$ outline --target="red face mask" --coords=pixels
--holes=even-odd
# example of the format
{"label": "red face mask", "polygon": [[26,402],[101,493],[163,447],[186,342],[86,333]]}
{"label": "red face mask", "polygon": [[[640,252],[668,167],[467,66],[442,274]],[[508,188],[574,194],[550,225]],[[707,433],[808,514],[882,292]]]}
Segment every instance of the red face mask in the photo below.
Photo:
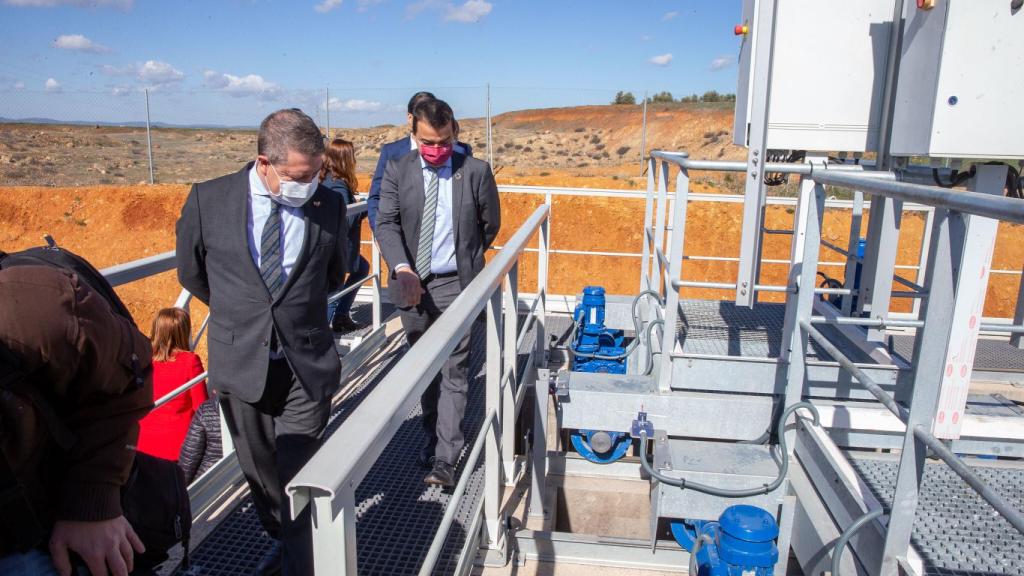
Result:
{"label": "red face mask", "polygon": [[446,163],[453,153],[453,145],[449,143],[447,144],[438,146],[424,145],[419,146],[420,153],[425,162],[433,166],[440,166]]}

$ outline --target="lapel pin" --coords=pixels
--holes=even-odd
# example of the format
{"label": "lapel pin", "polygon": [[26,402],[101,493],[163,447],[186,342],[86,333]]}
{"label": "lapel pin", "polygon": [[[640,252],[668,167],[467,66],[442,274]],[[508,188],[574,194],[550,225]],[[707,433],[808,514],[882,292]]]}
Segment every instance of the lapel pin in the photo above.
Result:
{"label": "lapel pin", "polygon": [[462,178],[462,174],[460,170],[459,172],[456,172],[454,176],[455,179],[458,180]]}
{"label": "lapel pin", "polygon": [[319,200],[314,200],[313,202],[313,206],[315,207],[319,207],[321,203]]}

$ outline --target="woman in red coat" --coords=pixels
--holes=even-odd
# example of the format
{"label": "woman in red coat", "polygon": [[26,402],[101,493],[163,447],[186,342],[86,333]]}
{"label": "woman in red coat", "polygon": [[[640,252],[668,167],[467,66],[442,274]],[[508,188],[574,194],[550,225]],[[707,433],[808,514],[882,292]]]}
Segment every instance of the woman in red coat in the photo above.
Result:
{"label": "woman in red coat", "polygon": [[[166,308],[159,311],[153,323],[151,338],[153,350],[153,387],[154,401],[159,399],[204,372],[200,358],[189,350],[191,327],[188,313],[179,308]],[[194,413],[208,397],[205,380],[196,384],[189,390],[150,412],[140,423],[140,433],[137,447],[139,451],[161,458],[176,461]]]}

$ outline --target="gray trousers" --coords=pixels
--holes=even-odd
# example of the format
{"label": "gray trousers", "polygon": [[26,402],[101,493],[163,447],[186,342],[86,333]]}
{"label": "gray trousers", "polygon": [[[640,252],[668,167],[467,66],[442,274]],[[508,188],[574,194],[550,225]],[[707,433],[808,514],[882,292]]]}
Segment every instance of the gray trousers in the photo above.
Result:
{"label": "gray trousers", "polygon": [[220,395],[223,414],[234,443],[238,460],[251,492],[254,504],[262,525],[270,536],[281,540],[283,548],[283,575],[305,576],[313,573],[311,527],[308,507],[295,521],[291,520],[283,489],[321,445],[321,438],[330,414],[330,400],[315,402],[310,400],[286,360],[270,360],[264,394],[258,402],[250,404],[226,394]]}
{"label": "gray trousers", "polygon": [[[423,424],[428,436],[428,443],[434,446],[434,454],[437,459],[454,466],[465,443],[462,425],[468,394],[469,342],[470,336],[468,332],[459,342],[449,358],[421,397],[423,413]],[[433,323],[451,304],[461,292],[458,276],[430,279],[424,285],[425,293],[416,307],[399,308],[399,313],[409,344],[414,345]]]}

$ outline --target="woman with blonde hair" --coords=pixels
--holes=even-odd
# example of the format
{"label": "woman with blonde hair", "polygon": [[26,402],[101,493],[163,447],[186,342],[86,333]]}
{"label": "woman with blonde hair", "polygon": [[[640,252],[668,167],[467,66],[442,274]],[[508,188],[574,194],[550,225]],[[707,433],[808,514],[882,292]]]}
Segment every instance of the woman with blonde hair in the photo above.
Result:
{"label": "woman with blonde hair", "polygon": [[[322,184],[342,196],[348,205],[356,202],[355,194],[358,186],[358,180],[355,172],[356,162],[353,142],[340,138],[335,138],[326,146],[323,166],[320,177]],[[355,285],[367,276],[370,267],[368,261],[360,255],[361,226],[365,213],[357,216],[348,216],[348,231],[349,248],[347,259],[349,267],[343,290]],[[328,318],[331,322],[332,329],[338,332],[347,332],[364,327],[351,318],[350,311],[358,290],[353,290],[328,306]]]}
{"label": "woman with blonde hair", "polygon": [[[154,400],[159,399],[204,372],[202,360],[190,350],[191,325],[188,313],[179,308],[166,308],[159,311],[153,322],[151,337],[153,352],[153,390]],[[208,397],[205,380],[151,412],[140,421],[140,432],[137,447],[141,452],[176,462],[194,413]]]}

